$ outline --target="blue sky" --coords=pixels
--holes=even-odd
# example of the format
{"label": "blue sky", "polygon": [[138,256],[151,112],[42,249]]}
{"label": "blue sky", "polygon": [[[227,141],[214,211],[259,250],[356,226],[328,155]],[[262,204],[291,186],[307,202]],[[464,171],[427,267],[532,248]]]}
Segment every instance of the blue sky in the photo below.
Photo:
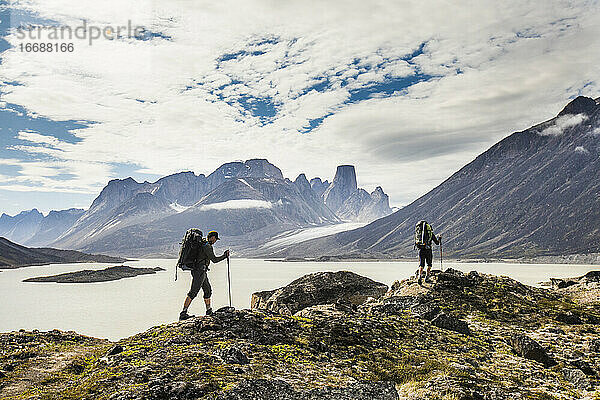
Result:
{"label": "blue sky", "polygon": [[[293,180],[299,173],[331,179],[338,164],[355,164],[360,185],[371,190],[381,184],[395,206],[406,204],[435,186],[500,138],[555,116],[570,99],[580,94],[597,97],[600,56],[596,48],[600,23],[598,1],[508,1],[500,5],[491,1],[466,2],[456,5],[439,2],[290,2],[275,6],[267,1],[235,2],[204,7],[202,3],[141,1],[133,5],[114,0],[103,2],[54,0],[0,3],[0,211],[12,214],[35,207],[41,210],[87,207],[109,179],[131,177],[143,182],[186,169],[208,174],[221,164],[238,159],[267,158]],[[17,29],[26,25],[79,27],[82,23],[101,28],[134,25],[144,28],[142,37],[99,38],[90,45],[88,38],[67,40],[75,45],[72,53],[40,54],[19,51],[21,44],[36,41],[18,39]]]}

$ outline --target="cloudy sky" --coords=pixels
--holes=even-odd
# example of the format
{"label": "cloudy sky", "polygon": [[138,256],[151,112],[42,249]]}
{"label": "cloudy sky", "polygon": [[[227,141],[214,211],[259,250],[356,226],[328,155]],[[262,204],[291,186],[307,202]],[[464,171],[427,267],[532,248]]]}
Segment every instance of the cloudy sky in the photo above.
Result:
{"label": "cloudy sky", "polygon": [[[381,184],[395,206],[405,205],[438,184],[501,138],[555,116],[576,95],[600,96],[600,5],[598,1],[322,1],[219,1],[25,0],[0,3],[0,211],[12,214],[35,207],[43,211],[76,206],[86,208],[109,179],[128,177],[151,181],[168,174],[185,170],[208,174],[224,162],[266,157],[292,179],[304,171],[308,177],[332,178],[337,164],[355,164],[360,186],[370,190]],[[60,40],[50,37],[51,29],[40,30],[42,38],[21,38],[19,26],[81,27],[84,20],[88,29],[127,26],[144,27],[139,37],[122,36],[113,38]],[[73,43],[73,52],[36,53],[21,51],[21,43]]]}

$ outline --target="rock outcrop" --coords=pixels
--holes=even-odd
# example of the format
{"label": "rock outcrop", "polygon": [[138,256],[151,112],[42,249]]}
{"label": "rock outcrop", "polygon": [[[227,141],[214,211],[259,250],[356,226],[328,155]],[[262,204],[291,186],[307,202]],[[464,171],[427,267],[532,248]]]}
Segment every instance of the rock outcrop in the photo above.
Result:
{"label": "rock outcrop", "polygon": [[349,303],[358,306],[371,297],[377,298],[382,296],[389,288],[385,285],[348,271],[338,272],[320,272],[302,277],[282,288],[275,290],[256,293],[252,295],[251,305],[252,309],[259,309],[273,311],[281,314],[292,315],[310,306],[333,303]]}
{"label": "rock outcrop", "polygon": [[[600,316],[600,302],[579,305],[561,290],[528,287],[509,278],[448,269],[433,272],[432,282],[421,285],[413,278],[395,282],[384,295],[385,285],[354,275],[325,273],[307,275],[276,291],[257,296],[266,308],[250,310],[219,309],[212,315],[159,326],[113,343],[68,332],[14,332],[0,334],[0,398],[149,400],[176,399],[441,399],[566,399],[595,398],[600,386],[600,331],[590,318],[582,318],[582,324],[572,325],[555,320],[559,313]],[[266,305],[273,295],[273,303],[285,313],[272,312]],[[326,294],[326,282],[335,283],[332,294]],[[363,287],[371,287],[373,296],[360,292]]]}
{"label": "rock outcrop", "polygon": [[519,334],[515,334],[510,338],[509,342],[516,354],[522,357],[540,362],[542,364],[546,367],[550,367],[556,365],[556,362],[548,355],[546,351],[539,343],[525,335]]}
{"label": "rock outcrop", "polygon": [[566,294],[579,303],[584,304],[596,302],[600,295],[600,271],[591,271],[582,276],[574,278],[551,278],[550,282],[552,287],[562,293]]}

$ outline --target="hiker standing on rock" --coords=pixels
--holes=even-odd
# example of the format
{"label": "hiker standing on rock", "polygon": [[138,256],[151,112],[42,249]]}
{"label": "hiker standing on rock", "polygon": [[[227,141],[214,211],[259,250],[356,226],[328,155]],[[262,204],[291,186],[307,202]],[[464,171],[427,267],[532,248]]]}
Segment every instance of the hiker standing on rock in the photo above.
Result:
{"label": "hiker standing on rock", "polygon": [[206,315],[211,315],[213,312],[211,305],[211,301],[212,289],[207,274],[209,268],[210,262],[217,263],[229,257],[229,250],[227,250],[219,257],[215,256],[212,245],[219,239],[217,231],[210,231],[207,236],[206,241],[201,241],[191,263],[186,263],[187,269],[191,269],[192,279],[191,288],[186,297],[183,308],[179,316],[179,320],[184,320],[194,316],[188,314],[187,311],[192,301],[198,294],[202,287],[204,300],[206,307]]}
{"label": "hiker standing on rock", "polygon": [[425,282],[430,283],[430,273],[432,265],[433,256],[432,245],[432,240],[436,245],[440,245],[442,236],[436,237],[430,224],[423,220],[421,220],[416,224],[415,231],[415,248],[419,249],[419,274],[418,281],[419,285],[422,284],[423,276],[423,270],[426,262],[427,264],[427,271],[425,277]]}

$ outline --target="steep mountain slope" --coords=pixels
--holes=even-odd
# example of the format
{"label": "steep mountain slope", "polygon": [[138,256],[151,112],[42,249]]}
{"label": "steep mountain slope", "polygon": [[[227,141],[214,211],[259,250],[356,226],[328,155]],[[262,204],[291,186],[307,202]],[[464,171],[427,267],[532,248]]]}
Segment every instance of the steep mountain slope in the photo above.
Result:
{"label": "steep mountain slope", "polygon": [[29,246],[44,246],[56,239],[69,229],[84,213],[83,209],[72,208],[66,210],[56,211],[52,211],[40,221],[38,230],[33,237],[23,243]]}
{"label": "steep mountain slope", "polygon": [[40,265],[54,263],[98,262],[121,262],[125,261],[124,259],[99,255],[92,255],[70,250],[61,250],[49,248],[28,248],[12,242],[3,237],[0,237],[0,269],[9,269],[33,265]]}
{"label": "steep mountain slope", "polygon": [[486,151],[430,192],[393,214],[375,221],[362,228],[307,242],[288,249],[285,255],[310,256],[329,254],[355,254],[379,256],[406,256],[412,254],[412,238],[415,223],[422,219],[429,220],[436,232],[445,234],[444,249],[451,256],[474,257],[519,257],[600,252],[600,119],[600,105],[592,98],[578,97],[554,118],[524,131],[512,134]]}

